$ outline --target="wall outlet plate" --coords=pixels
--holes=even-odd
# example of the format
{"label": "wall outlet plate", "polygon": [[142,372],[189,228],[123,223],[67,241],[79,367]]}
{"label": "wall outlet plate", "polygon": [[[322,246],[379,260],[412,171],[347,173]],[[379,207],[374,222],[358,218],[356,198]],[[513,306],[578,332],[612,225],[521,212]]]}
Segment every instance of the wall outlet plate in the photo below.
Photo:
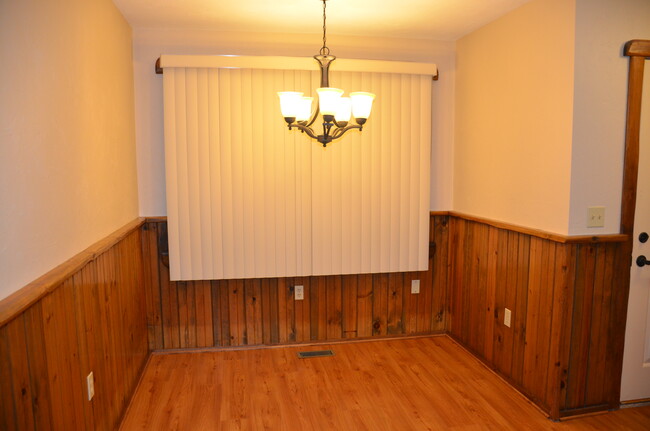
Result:
{"label": "wall outlet plate", "polygon": [[93,372],[90,372],[87,376],[87,385],[88,401],[91,401],[94,396],[95,392],[94,385],[94,376]]}
{"label": "wall outlet plate", "polygon": [[511,310],[507,308],[505,308],[504,315],[504,325],[508,327],[511,327]]}
{"label": "wall outlet plate", "polygon": [[302,285],[297,285],[295,286],[294,287],[294,296],[295,300],[304,300],[304,286]]}
{"label": "wall outlet plate", "polygon": [[605,207],[600,206],[588,207],[588,214],[587,227],[605,227]]}
{"label": "wall outlet plate", "polygon": [[412,280],[411,285],[411,294],[419,294],[420,292],[420,280]]}

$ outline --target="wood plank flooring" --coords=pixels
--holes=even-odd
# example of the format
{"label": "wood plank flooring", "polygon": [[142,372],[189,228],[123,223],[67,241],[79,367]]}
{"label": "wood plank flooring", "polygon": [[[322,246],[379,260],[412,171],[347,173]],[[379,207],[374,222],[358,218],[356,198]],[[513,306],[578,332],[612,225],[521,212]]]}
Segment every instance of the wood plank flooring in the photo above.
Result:
{"label": "wood plank flooring", "polygon": [[[234,351],[152,354],[120,430],[367,430],[372,431],[427,430],[650,430],[650,407],[633,408],[557,423],[550,421],[533,405],[447,336],[422,338]],[[295,354],[299,351],[333,349],[335,357],[300,359]]]}

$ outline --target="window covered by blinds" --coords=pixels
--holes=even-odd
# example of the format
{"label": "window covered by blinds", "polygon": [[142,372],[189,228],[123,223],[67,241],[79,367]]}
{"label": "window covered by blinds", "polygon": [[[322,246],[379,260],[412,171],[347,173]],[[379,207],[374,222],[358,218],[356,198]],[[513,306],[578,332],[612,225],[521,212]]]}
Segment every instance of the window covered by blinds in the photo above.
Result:
{"label": "window covered by blinds", "polygon": [[373,92],[377,94],[372,114],[362,133],[353,131],[324,148],[303,134],[287,130],[279,110],[277,91],[292,90],[314,93],[320,80],[318,71],[175,66],[164,68],[164,99],[166,182],[169,237],[170,273],[172,280],[250,278],[426,270],[428,263],[428,242],[431,124],[431,75],[398,73],[358,72],[330,72],[330,83],[339,88]]}

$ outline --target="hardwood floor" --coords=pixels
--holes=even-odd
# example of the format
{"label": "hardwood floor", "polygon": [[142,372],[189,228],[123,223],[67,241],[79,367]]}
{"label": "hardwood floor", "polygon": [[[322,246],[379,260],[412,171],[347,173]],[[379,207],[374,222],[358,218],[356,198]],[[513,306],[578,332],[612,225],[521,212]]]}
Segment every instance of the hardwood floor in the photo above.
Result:
{"label": "hardwood floor", "polygon": [[[153,354],[122,424],[121,430],[370,430],[645,430],[650,429],[650,406],[628,409],[556,423],[549,420],[534,406],[447,336],[423,338],[235,351]],[[297,351],[333,349],[335,357],[298,359]]]}

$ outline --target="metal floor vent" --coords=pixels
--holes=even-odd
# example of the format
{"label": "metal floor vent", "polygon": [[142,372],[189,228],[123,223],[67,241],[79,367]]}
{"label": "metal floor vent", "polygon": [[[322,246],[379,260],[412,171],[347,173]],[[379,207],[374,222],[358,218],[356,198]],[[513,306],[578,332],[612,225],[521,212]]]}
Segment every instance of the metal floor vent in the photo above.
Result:
{"label": "metal floor vent", "polygon": [[334,356],[334,354],[332,350],[321,350],[317,351],[310,351],[298,352],[298,357],[302,359],[309,358],[321,357]]}

